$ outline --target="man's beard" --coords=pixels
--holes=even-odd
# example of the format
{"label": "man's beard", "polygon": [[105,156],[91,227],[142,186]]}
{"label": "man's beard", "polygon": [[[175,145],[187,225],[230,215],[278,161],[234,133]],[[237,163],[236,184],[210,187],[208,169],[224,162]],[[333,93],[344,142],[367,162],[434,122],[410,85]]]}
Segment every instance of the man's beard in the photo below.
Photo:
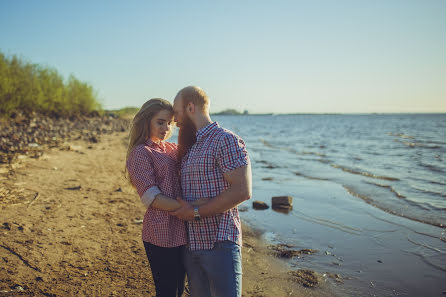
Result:
{"label": "man's beard", "polygon": [[195,126],[191,120],[185,115],[180,127],[179,126],[178,143],[178,160],[180,167],[181,165],[182,160],[190,148],[195,144],[196,140],[196,134],[197,130]]}

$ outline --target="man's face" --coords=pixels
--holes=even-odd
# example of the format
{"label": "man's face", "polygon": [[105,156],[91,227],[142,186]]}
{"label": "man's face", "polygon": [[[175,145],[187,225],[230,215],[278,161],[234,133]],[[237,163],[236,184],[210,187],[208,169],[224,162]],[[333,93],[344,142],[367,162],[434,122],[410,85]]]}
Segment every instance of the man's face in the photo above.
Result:
{"label": "man's face", "polygon": [[186,116],[185,113],[183,106],[182,99],[178,97],[177,96],[174,100],[173,108],[174,110],[174,120],[179,128],[180,127],[181,127],[183,123]]}

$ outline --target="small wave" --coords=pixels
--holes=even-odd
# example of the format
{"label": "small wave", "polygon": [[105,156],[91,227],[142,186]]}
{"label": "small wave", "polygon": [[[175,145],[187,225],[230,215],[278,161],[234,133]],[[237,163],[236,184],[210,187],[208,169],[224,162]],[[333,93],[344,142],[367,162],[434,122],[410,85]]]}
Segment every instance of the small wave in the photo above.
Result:
{"label": "small wave", "polygon": [[408,241],[418,246],[420,246],[437,252],[442,254],[446,254],[446,251],[440,249],[435,247],[431,247],[431,246],[425,243],[421,243],[411,239],[408,235],[407,237]]}
{"label": "small wave", "polygon": [[[400,199],[404,200],[404,202],[414,207],[416,207],[423,210],[428,211],[432,210],[432,207],[428,208],[419,203],[413,201],[409,199],[405,196],[400,194],[397,192],[390,186],[379,184],[372,183],[364,181],[364,183],[370,184],[373,185],[380,187],[389,189],[394,195]],[[351,188],[343,185],[344,187],[350,189],[349,193],[358,197],[361,197],[357,195],[361,195],[363,194],[356,193],[356,195],[351,193],[355,193],[355,191]],[[370,196],[366,196],[368,199],[373,200]],[[392,210],[388,209],[388,212],[395,212]],[[384,210],[383,206],[378,207]]]}
{"label": "small wave", "polygon": [[317,159],[317,161],[325,164],[331,163],[333,161],[326,159]]}
{"label": "small wave", "polygon": [[441,240],[442,241],[446,241],[443,237],[437,235],[431,234],[425,232],[421,232],[409,227],[405,224],[402,224],[385,219],[386,218],[379,217],[369,212],[367,212],[368,215],[378,220],[394,225],[407,229],[417,234],[418,234],[432,238]]}
{"label": "small wave", "polygon": [[374,202],[371,198],[366,195],[361,194],[356,192],[351,188],[347,186],[343,185],[343,186],[347,191],[350,195],[357,197],[363,200],[367,203],[377,207],[373,202]]}
{"label": "small wave", "polygon": [[260,167],[268,169],[273,169],[280,168],[280,167],[268,162],[269,161],[263,160],[256,160],[256,163],[266,164]]}
{"label": "small wave", "polygon": [[304,151],[302,152],[301,153],[301,154],[306,155],[314,155],[322,157],[326,157],[326,155],[322,153],[314,152],[310,152]]}
{"label": "small wave", "polygon": [[435,165],[423,163],[424,162],[419,162],[419,165],[430,170],[431,171],[441,173],[445,173],[444,170]]}
{"label": "small wave", "polygon": [[288,151],[297,155],[313,155],[321,157],[326,157],[326,154],[317,152],[308,151],[304,151],[300,152],[292,148],[284,148]]}
{"label": "small wave", "polygon": [[[361,199],[367,203],[388,213],[405,218],[427,224],[443,228],[445,225],[439,222],[433,221],[423,220],[416,217],[397,212],[390,209],[382,206],[378,204],[370,197],[366,195],[359,193],[356,192],[351,188],[345,185],[343,185],[343,186],[350,195],[357,197]],[[416,206],[420,207],[420,205],[412,203]],[[410,203],[409,200],[404,200],[406,201]],[[443,241],[445,239],[439,238]]]}
{"label": "small wave", "polygon": [[440,193],[441,192],[436,192],[431,190],[425,189],[412,185],[410,185],[410,187],[421,192],[432,195],[442,197],[446,197],[446,194]]}
{"label": "small wave", "polygon": [[259,141],[261,142],[266,146],[271,148],[275,148],[274,147],[272,144],[265,140],[260,138]]}
{"label": "small wave", "polygon": [[313,155],[324,158],[325,157],[327,157],[326,154],[317,152],[308,151],[304,151],[300,152],[292,148],[291,148],[284,146],[277,146],[261,138],[259,140],[263,145],[267,147],[272,148],[278,149],[290,152],[291,153],[293,153],[297,155]]}
{"label": "small wave", "polygon": [[397,133],[389,132],[388,134],[389,136],[393,136],[407,139],[414,139],[414,137],[412,136],[401,133]]}
{"label": "small wave", "polygon": [[446,183],[441,182],[437,181],[429,181],[429,183],[440,185],[446,185]]}
{"label": "small wave", "polygon": [[313,216],[310,216],[301,212],[297,210],[294,210],[292,215],[303,220],[321,225],[331,228],[335,229],[354,235],[360,235],[363,233],[360,229],[348,226],[337,222],[333,222],[333,221]]}
{"label": "small wave", "polygon": [[397,178],[392,177],[375,175],[375,174],[364,171],[360,171],[356,170],[343,166],[335,164],[330,164],[332,167],[343,170],[343,171],[348,172],[354,174],[361,175],[372,178],[385,180],[392,181],[399,181],[399,179]]}
{"label": "small wave", "polygon": [[431,262],[432,261],[430,261],[424,256],[418,253],[413,253],[413,252],[411,253],[419,257],[428,265],[441,271],[442,271],[446,272],[446,268],[443,267]]}
{"label": "small wave", "polygon": [[430,141],[426,140],[428,141],[424,141],[425,143],[434,144],[446,145],[446,142],[438,141]]}
{"label": "small wave", "polygon": [[425,143],[419,142],[411,142],[403,141],[396,139],[395,141],[403,144],[411,148],[420,147],[420,148],[437,149],[441,149],[442,147],[443,146],[435,145],[430,145]]}
{"label": "small wave", "polygon": [[303,174],[298,172],[294,172],[295,175],[297,176],[301,176],[308,179],[315,180],[329,180],[325,178],[315,177],[310,176],[306,175]]}
{"label": "small wave", "polygon": [[325,164],[329,164],[333,162],[332,161],[327,159],[322,159],[306,157],[296,157],[295,160],[309,161],[313,161],[318,162]]}
{"label": "small wave", "polygon": [[388,185],[374,183],[365,181],[365,183],[366,183],[380,187],[389,189],[392,193],[394,193],[395,196],[401,199],[405,199],[407,197],[403,195],[396,191],[392,186]]}

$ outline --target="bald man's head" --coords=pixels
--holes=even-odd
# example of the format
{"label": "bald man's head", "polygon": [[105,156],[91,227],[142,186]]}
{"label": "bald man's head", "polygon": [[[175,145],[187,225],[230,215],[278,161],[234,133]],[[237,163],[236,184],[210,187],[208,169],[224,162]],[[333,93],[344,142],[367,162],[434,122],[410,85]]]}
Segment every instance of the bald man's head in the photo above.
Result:
{"label": "bald man's head", "polygon": [[210,100],[206,93],[200,87],[196,86],[189,86],[180,90],[177,94],[174,101],[179,100],[180,100],[182,104],[183,107],[187,106],[190,102],[192,103],[198,108],[202,111],[207,112],[209,111]]}

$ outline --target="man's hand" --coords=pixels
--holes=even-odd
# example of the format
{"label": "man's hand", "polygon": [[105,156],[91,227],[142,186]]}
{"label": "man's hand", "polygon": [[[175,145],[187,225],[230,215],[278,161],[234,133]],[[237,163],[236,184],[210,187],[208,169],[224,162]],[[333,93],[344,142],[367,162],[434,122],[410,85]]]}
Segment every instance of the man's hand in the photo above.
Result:
{"label": "man's hand", "polygon": [[181,207],[178,209],[172,212],[169,213],[174,216],[175,216],[180,219],[186,221],[193,221],[194,219],[194,211],[192,205],[183,200],[179,197],[178,196],[176,200],[180,203]]}

